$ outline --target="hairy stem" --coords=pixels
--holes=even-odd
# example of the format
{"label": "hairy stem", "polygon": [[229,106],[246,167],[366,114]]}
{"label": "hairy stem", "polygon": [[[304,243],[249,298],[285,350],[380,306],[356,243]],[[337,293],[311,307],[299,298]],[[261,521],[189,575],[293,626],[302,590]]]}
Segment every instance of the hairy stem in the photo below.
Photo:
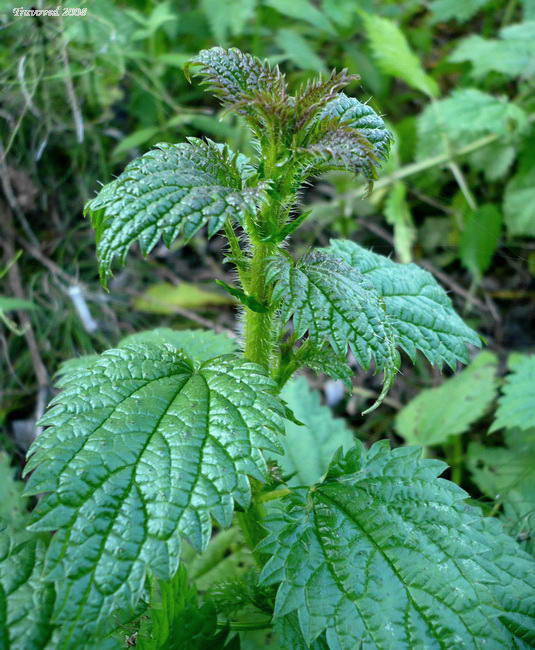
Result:
{"label": "hairy stem", "polygon": [[[265,313],[259,313],[246,308],[245,319],[245,345],[244,352],[247,359],[261,365],[271,372],[272,354],[274,345],[273,322],[273,312],[271,308]],[[271,291],[265,281],[267,262],[276,250],[275,244],[258,242],[252,244],[253,252],[249,274],[248,291],[260,302],[269,305]]]}

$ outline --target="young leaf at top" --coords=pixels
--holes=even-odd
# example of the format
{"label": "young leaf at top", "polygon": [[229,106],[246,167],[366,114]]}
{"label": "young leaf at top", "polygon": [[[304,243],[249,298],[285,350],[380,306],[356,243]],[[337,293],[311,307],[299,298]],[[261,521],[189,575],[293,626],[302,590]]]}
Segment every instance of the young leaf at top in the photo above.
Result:
{"label": "young leaf at top", "polygon": [[180,234],[187,242],[206,224],[209,236],[213,236],[230,218],[242,221],[247,210],[252,212],[264,186],[248,187],[247,182],[255,172],[245,156],[232,153],[228,147],[191,138],[188,143],[174,144],[161,144],[138,159],[132,161],[118,177],[103,187],[95,198],[87,203],[84,213],[89,214],[96,235],[101,277],[105,282],[110,273],[111,262],[118,255],[122,264],[132,243],[139,241],[141,252],[146,256],[161,238],[168,247]]}
{"label": "young leaf at top", "polygon": [[345,355],[349,347],[359,364],[366,370],[374,360],[377,368],[385,371],[386,385],[390,381],[398,366],[398,357],[395,347],[395,336],[388,319],[382,300],[373,287],[357,269],[353,268],[343,260],[320,252],[312,252],[296,263],[283,256],[269,266],[267,280],[274,283],[273,300],[279,305],[282,322],[287,323],[292,317],[295,334],[300,338],[307,332],[314,348],[322,348],[327,342],[337,355]]}
{"label": "young leaf at top", "polygon": [[398,264],[385,257],[367,250],[348,240],[333,240],[327,251],[337,258],[341,258],[350,266],[361,273],[383,299],[390,326],[394,330],[398,345],[414,360],[417,350],[421,351],[432,364],[441,367],[444,363],[454,370],[458,361],[466,364],[469,360],[467,345],[482,346],[478,335],[466,325],[453,309],[451,301],[430,273],[413,264]]}
{"label": "young leaf at top", "polygon": [[351,650],[361,647],[388,649],[393,648],[527,648],[535,639],[535,563],[505,534],[497,520],[482,517],[478,510],[465,505],[466,493],[455,484],[436,477],[447,467],[440,461],[420,458],[420,449],[409,448],[390,449],[386,440],[365,451],[361,442],[345,456],[336,455],[324,481],[310,489],[298,488],[282,501],[280,509],[267,519],[269,534],[259,547],[271,556],[261,573],[261,584],[279,584],[274,611],[275,620],[296,614],[304,642],[310,644],[324,632],[330,649]]}
{"label": "young leaf at top", "polygon": [[255,116],[257,110],[264,111],[277,108],[283,112],[282,117],[286,114],[289,107],[286,103],[287,91],[285,79],[277,67],[273,69],[267,62],[234,48],[225,49],[218,46],[202,51],[189,62],[186,73],[193,68],[192,73],[203,78],[202,82],[212,94],[220,98],[224,106],[231,107],[238,112],[251,117]]}
{"label": "young leaf at top", "polygon": [[489,432],[491,432],[504,428],[511,428],[516,427],[522,430],[535,428],[535,354],[510,361],[511,373],[507,376],[498,405],[495,420]]}
{"label": "young leaf at top", "polygon": [[428,446],[445,443],[451,435],[459,435],[467,431],[471,425],[483,416],[496,396],[496,384],[497,356],[484,350],[465,369],[455,376],[446,380],[440,386],[422,391],[398,413],[395,422],[397,432],[408,444]]}
{"label": "young leaf at top", "polygon": [[[340,92],[322,108],[320,112],[313,118],[308,130],[307,144],[299,150],[303,153],[316,154],[336,167],[346,168],[356,172],[361,172],[370,180],[376,179],[378,166],[387,158],[392,140],[392,135],[382,120],[370,106]],[[321,169],[320,161],[314,164]]]}
{"label": "young leaf at top", "polygon": [[148,344],[132,344],[103,353],[96,361],[64,373],[58,385],[62,388],[42,422],[47,427],[32,446],[26,472],[33,471],[27,485],[27,494],[50,493],[38,506],[32,530],[57,530],[48,549],[46,566],[48,579],[57,581],[56,621],[62,624],[59,650],[93,634],[111,611],[134,604],[141,595],[147,570],[162,579],[169,579],[176,570],[180,553],[179,535],[185,536],[199,550],[209,542],[212,516],[223,526],[230,525],[234,500],[246,507],[251,497],[247,474],[262,480],[267,472],[262,450],[278,451],[278,435],[283,426],[284,406],[274,395],[274,384],[261,367],[230,354],[196,364],[175,347]]}

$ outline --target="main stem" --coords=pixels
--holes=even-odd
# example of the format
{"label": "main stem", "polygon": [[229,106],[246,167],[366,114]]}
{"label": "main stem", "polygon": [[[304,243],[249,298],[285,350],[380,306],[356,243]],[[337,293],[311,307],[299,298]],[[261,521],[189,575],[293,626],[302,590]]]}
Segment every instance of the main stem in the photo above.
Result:
{"label": "main stem", "polygon": [[268,307],[268,311],[264,313],[255,312],[247,308],[245,318],[245,344],[244,353],[246,358],[251,361],[263,366],[267,371],[271,371],[274,336],[273,331],[273,313],[269,304],[270,300],[270,290],[265,281],[268,259],[275,253],[276,246],[270,243],[252,242],[253,253],[249,273],[249,281],[248,292]]}

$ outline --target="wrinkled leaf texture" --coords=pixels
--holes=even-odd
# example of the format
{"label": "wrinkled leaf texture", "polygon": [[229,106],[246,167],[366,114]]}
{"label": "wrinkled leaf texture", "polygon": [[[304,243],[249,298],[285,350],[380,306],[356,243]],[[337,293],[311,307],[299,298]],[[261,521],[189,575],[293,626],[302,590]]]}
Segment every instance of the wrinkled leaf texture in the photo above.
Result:
{"label": "wrinkled leaf texture", "polygon": [[278,433],[284,428],[282,403],[274,395],[274,384],[259,366],[232,355],[220,356],[200,364],[170,345],[130,344],[104,353],[89,364],[80,364],[64,372],[59,382],[61,390],[42,422],[47,428],[32,446],[26,472],[32,472],[27,485],[27,494],[49,493],[38,507],[32,527],[33,531],[56,531],[47,554],[46,575],[57,583],[55,621],[62,624],[59,648],[67,647],[92,634],[113,609],[131,606],[139,599],[148,569],[160,579],[169,579],[178,567],[181,534],[197,549],[204,550],[210,538],[213,516],[222,527],[230,525],[235,501],[246,508],[251,496],[247,474],[262,480],[267,472],[262,450],[279,451]]}
{"label": "wrinkled leaf texture", "polygon": [[336,456],[324,481],[314,487],[297,489],[282,501],[283,506],[268,521],[269,534],[260,547],[272,556],[261,573],[262,584],[279,584],[274,616],[278,620],[296,616],[304,643],[310,644],[324,633],[330,650],[351,650],[362,647],[385,650],[423,648],[528,648],[535,640],[535,576],[533,560],[504,533],[499,523],[465,504],[466,493],[455,484],[437,477],[447,466],[438,460],[421,459],[419,448],[398,448],[391,451],[386,440],[366,451],[360,443],[345,456]]}

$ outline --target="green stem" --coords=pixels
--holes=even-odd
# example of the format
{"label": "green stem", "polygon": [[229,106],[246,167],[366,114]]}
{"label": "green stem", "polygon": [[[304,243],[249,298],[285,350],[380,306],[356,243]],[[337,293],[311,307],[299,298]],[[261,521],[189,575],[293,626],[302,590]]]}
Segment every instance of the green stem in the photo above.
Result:
{"label": "green stem", "polygon": [[[264,313],[258,313],[246,308],[245,317],[245,343],[244,354],[247,359],[263,366],[266,370],[271,371],[272,355],[274,346],[273,323],[273,313],[271,309]],[[250,269],[248,275],[249,279],[247,288],[248,292],[260,302],[269,305],[271,291],[265,281],[268,260],[274,253],[277,246],[271,243],[252,242],[253,252]]]}
{"label": "green stem", "polygon": [[456,435],[452,437],[450,444],[449,462],[451,467],[451,480],[458,485],[461,485],[462,475],[462,466],[463,454],[462,441],[460,435]]}

